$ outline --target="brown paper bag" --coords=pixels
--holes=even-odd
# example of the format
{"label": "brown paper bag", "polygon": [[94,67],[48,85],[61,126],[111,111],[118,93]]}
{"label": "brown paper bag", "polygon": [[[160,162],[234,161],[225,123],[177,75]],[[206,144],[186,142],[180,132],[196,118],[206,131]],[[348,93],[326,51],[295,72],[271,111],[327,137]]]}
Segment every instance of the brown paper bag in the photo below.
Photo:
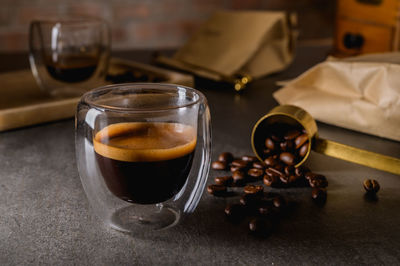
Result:
{"label": "brown paper bag", "polygon": [[306,110],[316,119],[323,122],[394,140],[400,141],[400,65],[394,62],[400,63],[400,53],[362,56],[340,60],[331,58],[326,61],[315,66],[287,84],[281,89],[274,93],[274,98],[281,104],[290,104],[299,106]]}
{"label": "brown paper bag", "polygon": [[[157,59],[160,63],[191,72],[200,76],[216,80],[225,80],[235,76],[248,76],[252,78],[258,78],[265,75],[282,70],[290,64],[293,58],[294,46],[296,34],[290,30],[288,18],[284,12],[260,11],[221,11],[214,14],[190,39],[172,58],[160,57]],[[293,15],[290,21],[294,22]]]}

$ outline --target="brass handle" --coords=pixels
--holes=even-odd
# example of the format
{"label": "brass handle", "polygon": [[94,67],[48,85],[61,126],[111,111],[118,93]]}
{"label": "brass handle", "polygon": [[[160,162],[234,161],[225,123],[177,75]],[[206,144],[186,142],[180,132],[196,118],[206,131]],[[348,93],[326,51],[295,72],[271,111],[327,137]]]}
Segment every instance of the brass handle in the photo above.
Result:
{"label": "brass handle", "polygon": [[376,153],[357,148],[321,138],[315,137],[312,148],[314,151],[328,156],[344,160],[362,165],[373,168],[381,170],[395,174],[400,175],[400,159]]}

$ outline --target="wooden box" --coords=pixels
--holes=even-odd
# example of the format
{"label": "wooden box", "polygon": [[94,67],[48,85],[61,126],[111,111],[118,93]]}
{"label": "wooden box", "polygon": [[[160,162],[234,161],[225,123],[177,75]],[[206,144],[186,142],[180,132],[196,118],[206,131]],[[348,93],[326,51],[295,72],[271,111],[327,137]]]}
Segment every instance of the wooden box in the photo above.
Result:
{"label": "wooden box", "polygon": [[396,51],[400,51],[400,10],[400,0],[337,0],[336,30],[335,35],[335,41],[334,46],[337,54],[342,55],[354,55],[368,53],[374,53]]}

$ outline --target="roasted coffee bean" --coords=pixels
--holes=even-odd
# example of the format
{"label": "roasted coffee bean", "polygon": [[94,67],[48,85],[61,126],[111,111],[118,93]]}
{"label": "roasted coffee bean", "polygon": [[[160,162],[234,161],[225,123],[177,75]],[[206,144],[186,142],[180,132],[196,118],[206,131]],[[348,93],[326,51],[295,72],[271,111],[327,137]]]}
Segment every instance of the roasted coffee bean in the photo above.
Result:
{"label": "roasted coffee bean", "polygon": [[247,168],[243,167],[235,166],[232,165],[230,168],[230,170],[232,173],[238,170],[244,170]]}
{"label": "roasted coffee bean", "polygon": [[299,156],[303,157],[306,156],[308,149],[308,141],[306,142],[299,148],[298,152]]}
{"label": "roasted coffee bean", "polygon": [[300,135],[297,137],[296,138],[294,142],[295,142],[295,148],[298,149],[308,140],[308,136],[307,134],[303,134],[301,135]]}
{"label": "roasted coffee bean", "polygon": [[233,180],[232,176],[223,176],[219,177],[215,177],[215,183],[218,185],[228,186],[232,184]]}
{"label": "roasted coffee bean", "polygon": [[289,176],[294,174],[295,170],[296,169],[292,166],[286,166],[285,165],[284,170],[285,175]]}
{"label": "roasted coffee bean", "polygon": [[272,134],[271,137],[272,140],[276,142],[280,142],[282,139],[282,137],[278,134]]}
{"label": "roasted coffee bean", "polygon": [[274,151],[269,149],[265,149],[264,148],[263,153],[265,156],[265,157],[269,157],[269,156],[273,155]]}
{"label": "roasted coffee bean", "polygon": [[276,208],[280,209],[286,207],[287,203],[285,199],[281,196],[278,196],[273,199],[273,204]]}
{"label": "roasted coffee bean", "polygon": [[289,151],[293,149],[293,145],[294,146],[292,141],[284,141],[286,142],[281,142],[280,145],[281,150],[284,151]]}
{"label": "roasted coffee bean", "polygon": [[265,141],[265,147],[270,150],[274,150],[276,147],[274,146],[276,146],[274,141],[270,138],[267,138]]}
{"label": "roasted coffee bean", "polygon": [[207,192],[215,196],[224,196],[226,194],[227,190],[226,186],[218,185],[214,184],[207,186]]}
{"label": "roasted coffee bean", "polygon": [[263,192],[263,186],[259,185],[246,185],[244,188],[244,193],[247,194],[262,194]]}
{"label": "roasted coffee bean", "polygon": [[260,199],[260,193],[255,193],[251,194],[245,194],[241,196],[239,200],[240,204],[248,207],[257,205],[259,203]]}
{"label": "roasted coffee bean", "polygon": [[227,168],[227,164],[226,162],[216,161],[211,164],[212,169],[217,170],[225,170]]}
{"label": "roasted coffee bean", "polygon": [[279,159],[284,163],[288,165],[294,165],[295,163],[295,157],[292,153],[286,152],[284,152],[280,154]]}
{"label": "roasted coffee bean", "polygon": [[254,218],[249,221],[249,230],[252,234],[256,236],[265,237],[269,235],[273,232],[274,226],[272,222],[268,219],[258,218]]}
{"label": "roasted coffee bean", "polygon": [[292,140],[299,136],[302,133],[298,130],[292,130],[288,131],[284,136],[284,139],[287,140]]}
{"label": "roasted coffee bean", "polygon": [[232,162],[234,158],[232,154],[233,153],[228,152],[224,152],[220,154],[218,158],[218,161],[224,162],[228,163],[228,164]]}
{"label": "roasted coffee bean", "polygon": [[271,156],[267,158],[264,160],[264,163],[268,166],[272,166],[272,167],[278,164],[277,158],[276,160],[273,156]]}
{"label": "roasted coffee bean", "polygon": [[315,175],[309,179],[309,185],[314,188],[324,188],[328,186],[328,182],[325,176],[321,175]]}
{"label": "roasted coffee bean", "polygon": [[252,177],[258,179],[256,178],[261,178],[264,174],[264,170],[262,169],[254,168],[252,168],[248,170],[247,174]]}
{"label": "roasted coffee bean", "polygon": [[233,181],[233,185],[240,186],[244,185],[246,182],[246,175],[243,171],[239,170],[232,172]]}
{"label": "roasted coffee bean", "polygon": [[258,207],[258,213],[262,216],[269,216],[275,214],[275,212],[272,206],[272,202],[270,200],[268,205],[264,204],[264,205]]}
{"label": "roasted coffee bean", "polygon": [[253,162],[252,166],[254,167],[252,168],[263,169],[265,168],[265,164],[259,161],[255,161],[257,162]]}
{"label": "roasted coffee bean", "polygon": [[281,171],[280,171],[277,169],[269,167],[269,169],[268,167],[265,171],[265,173],[270,176],[275,176],[279,178],[282,176],[284,176],[284,173]]}
{"label": "roasted coffee bean", "polygon": [[380,190],[380,186],[378,182],[376,180],[366,179],[363,183],[364,189],[365,189],[367,193],[375,194],[376,193]]}
{"label": "roasted coffee bean", "polygon": [[300,166],[296,168],[295,169],[295,175],[298,176],[304,176],[311,171],[310,170],[308,167],[304,166]]}
{"label": "roasted coffee bean", "polygon": [[240,158],[243,160],[243,161],[252,163],[258,160],[257,157],[253,156],[245,155]]}
{"label": "roasted coffee bean", "polygon": [[245,168],[248,167],[249,163],[245,161],[240,159],[235,159],[237,160],[233,160],[231,164],[232,166],[236,166],[241,168]]}
{"label": "roasted coffee bean", "polygon": [[279,177],[275,175],[269,176],[267,173],[263,178],[263,182],[266,186],[275,187],[279,185],[280,181],[279,182]]}
{"label": "roasted coffee bean", "polygon": [[283,176],[280,176],[280,180],[282,184],[287,185],[289,184],[289,177],[285,175],[281,175]]}
{"label": "roasted coffee bean", "polygon": [[303,186],[304,184],[304,178],[300,176],[292,175],[288,177],[288,183],[293,186]]}
{"label": "roasted coffee bean", "polygon": [[228,219],[230,221],[234,223],[240,222],[240,221],[244,219],[246,215],[246,211],[244,207],[242,205],[238,204],[229,204],[231,205],[227,205],[224,211],[226,216]]}
{"label": "roasted coffee bean", "polygon": [[314,188],[311,193],[311,196],[313,200],[319,203],[326,201],[327,197],[327,193],[325,189],[321,188]]}
{"label": "roasted coffee bean", "polygon": [[310,171],[308,172],[304,175],[306,179],[307,180],[309,181],[317,176],[319,175]]}
{"label": "roasted coffee bean", "polygon": [[285,165],[281,163],[276,164],[278,165],[273,166],[274,169],[283,173],[284,173],[284,169]]}

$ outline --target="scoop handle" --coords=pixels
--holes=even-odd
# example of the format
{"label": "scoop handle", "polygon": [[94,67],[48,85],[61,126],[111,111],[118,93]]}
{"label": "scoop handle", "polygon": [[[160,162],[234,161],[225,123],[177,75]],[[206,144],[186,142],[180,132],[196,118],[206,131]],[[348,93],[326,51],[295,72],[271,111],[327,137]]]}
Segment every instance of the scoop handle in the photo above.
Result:
{"label": "scoop handle", "polygon": [[332,157],[355,163],[369,167],[385,171],[391,173],[395,174],[400,175],[400,159],[365,150],[357,148],[336,142],[316,137],[315,137],[313,142],[312,149],[316,152]]}

